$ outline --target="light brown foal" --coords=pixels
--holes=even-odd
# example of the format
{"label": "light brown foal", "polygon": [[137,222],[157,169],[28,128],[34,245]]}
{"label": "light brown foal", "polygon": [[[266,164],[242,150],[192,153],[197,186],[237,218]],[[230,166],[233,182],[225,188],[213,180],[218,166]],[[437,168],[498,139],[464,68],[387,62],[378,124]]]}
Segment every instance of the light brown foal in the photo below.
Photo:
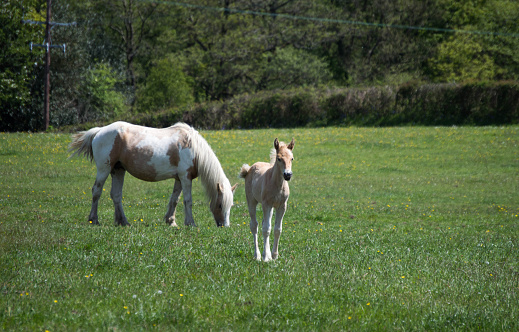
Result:
{"label": "light brown foal", "polygon": [[[286,210],[289,196],[289,188],[288,183],[293,175],[291,169],[293,158],[294,139],[287,145],[276,138],[274,141],[274,148],[271,152],[271,163],[258,162],[250,166],[246,164],[243,165],[240,172],[240,177],[245,179],[245,187],[246,195],[250,217],[250,229],[253,235],[255,253],[254,258],[259,261],[262,258],[265,262],[273,259],[277,259],[279,242],[282,229],[282,220]],[[258,245],[258,223],[256,219],[256,207],[258,203],[262,203],[263,215],[262,231],[264,239],[264,248],[262,257],[261,257]],[[276,211],[274,233],[274,242],[272,255],[270,249],[269,238],[271,230],[271,220],[274,208]]]}

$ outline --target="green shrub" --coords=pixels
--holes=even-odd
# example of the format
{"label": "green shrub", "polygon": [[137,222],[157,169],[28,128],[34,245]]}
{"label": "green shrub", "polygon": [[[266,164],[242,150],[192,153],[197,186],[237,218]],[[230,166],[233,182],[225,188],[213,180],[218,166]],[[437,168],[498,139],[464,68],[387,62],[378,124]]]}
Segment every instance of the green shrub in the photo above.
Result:
{"label": "green shrub", "polygon": [[383,87],[328,89],[303,88],[264,92],[252,95],[243,95],[229,100],[199,104],[182,108],[177,108],[135,120],[145,124],[153,123],[158,126],[168,126],[177,121],[184,121],[198,127],[217,129],[243,128],[294,127],[333,125],[346,126],[352,125],[369,126],[397,126],[414,125],[437,126],[468,125],[502,125],[519,123],[519,83],[513,82],[450,84],[431,84],[423,85],[416,82],[411,82],[395,87],[387,86]]}

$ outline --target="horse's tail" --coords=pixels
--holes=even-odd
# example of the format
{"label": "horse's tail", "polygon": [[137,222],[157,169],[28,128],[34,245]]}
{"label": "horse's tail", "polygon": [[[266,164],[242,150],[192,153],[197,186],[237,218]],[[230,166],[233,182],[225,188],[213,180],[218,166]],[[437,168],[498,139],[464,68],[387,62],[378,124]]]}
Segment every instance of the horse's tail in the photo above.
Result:
{"label": "horse's tail", "polygon": [[75,155],[79,155],[83,154],[85,156],[91,161],[93,160],[92,142],[97,133],[102,129],[97,127],[96,127],[86,131],[80,132],[74,135],[72,141],[69,146],[69,152],[73,152],[69,158],[73,157]]}
{"label": "horse's tail", "polygon": [[244,178],[245,179],[251,167],[247,164],[243,164],[241,169],[239,175],[240,178]]}

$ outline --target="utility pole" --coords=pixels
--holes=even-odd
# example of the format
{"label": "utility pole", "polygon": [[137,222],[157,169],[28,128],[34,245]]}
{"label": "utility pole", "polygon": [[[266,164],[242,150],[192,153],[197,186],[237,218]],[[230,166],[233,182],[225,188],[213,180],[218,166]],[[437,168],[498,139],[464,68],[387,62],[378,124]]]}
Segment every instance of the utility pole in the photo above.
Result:
{"label": "utility pole", "polygon": [[57,25],[60,26],[71,26],[76,25],[76,22],[68,23],[51,23],[51,0],[47,0],[47,13],[46,22],[39,21],[23,20],[24,23],[35,24],[45,24],[46,26],[45,39],[43,44],[38,44],[30,43],[31,52],[33,47],[43,47],[46,49],[45,64],[45,71],[44,78],[45,82],[44,95],[44,117],[45,131],[47,131],[49,126],[50,118],[50,111],[49,113],[50,105],[50,63],[51,59],[50,50],[52,48],[61,48],[65,55],[66,46],[65,44],[59,45],[53,45],[51,39],[51,28]]}
{"label": "utility pole", "polygon": [[45,131],[47,131],[49,126],[50,118],[49,106],[50,98],[50,64],[51,58],[49,45],[51,45],[51,33],[50,35],[51,27],[51,0],[47,0],[47,8],[46,29],[45,40],[47,43],[46,53],[45,68],[45,80],[44,103],[44,115]]}

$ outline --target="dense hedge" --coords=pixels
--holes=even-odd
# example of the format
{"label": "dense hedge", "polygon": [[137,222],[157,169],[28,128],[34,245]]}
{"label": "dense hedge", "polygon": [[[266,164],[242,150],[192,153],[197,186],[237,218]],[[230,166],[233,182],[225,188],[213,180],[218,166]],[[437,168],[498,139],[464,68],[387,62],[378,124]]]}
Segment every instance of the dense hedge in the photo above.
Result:
{"label": "dense hedge", "polygon": [[444,126],[459,125],[494,125],[519,124],[519,82],[498,82],[494,83],[450,84],[436,84],[422,85],[410,83],[396,87],[316,89],[312,88],[283,91],[265,92],[252,95],[244,95],[223,102],[213,102],[141,116],[128,120],[138,124],[156,127],[166,127],[178,121],[184,121],[196,127],[211,129],[286,127],[341,125],[375,126],[438,125]]}

